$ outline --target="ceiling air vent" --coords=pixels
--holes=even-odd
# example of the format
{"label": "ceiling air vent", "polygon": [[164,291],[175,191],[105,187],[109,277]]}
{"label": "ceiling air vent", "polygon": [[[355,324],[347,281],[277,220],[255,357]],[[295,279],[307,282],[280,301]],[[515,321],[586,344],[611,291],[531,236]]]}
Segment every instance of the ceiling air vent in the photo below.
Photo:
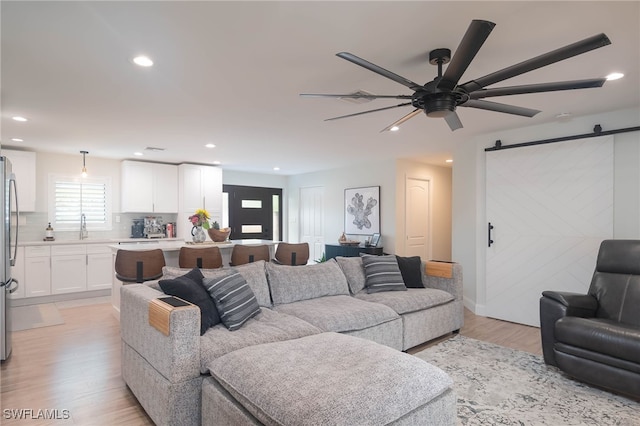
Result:
{"label": "ceiling air vent", "polygon": [[165,150],[164,148],[154,147],[146,147],[145,150],[146,151],[160,152]]}
{"label": "ceiling air vent", "polygon": [[[340,100],[345,101],[351,103],[360,104],[367,103],[373,100],[374,99],[369,98],[359,97],[354,98],[348,97],[350,98],[342,98],[341,96]],[[357,90],[357,91],[347,94],[356,96],[358,95],[373,96],[375,96],[371,93],[367,92],[363,90]]]}

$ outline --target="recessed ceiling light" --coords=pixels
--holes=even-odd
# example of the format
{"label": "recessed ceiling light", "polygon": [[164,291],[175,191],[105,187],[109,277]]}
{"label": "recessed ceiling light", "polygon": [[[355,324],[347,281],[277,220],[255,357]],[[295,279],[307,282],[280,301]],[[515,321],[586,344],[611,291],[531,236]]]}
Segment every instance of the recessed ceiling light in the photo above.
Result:
{"label": "recessed ceiling light", "polygon": [[138,65],[144,67],[149,67],[153,65],[153,62],[149,57],[142,55],[134,58],[133,57],[133,62]]}
{"label": "recessed ceiling light", "polygon": [[398,126],[394,126],[389,129],[389,130],[394,132],[399,130],[399,127]]}
{"label": "recessed ceiling light", "polygon": [[212,143],[209,143],[205,145],[205,147],[210,148],[215,148],[216,146],[216,145]]}
{"label": "recessed ceiling light", "polygon": [[221,163],[221,161],[216,161],[218,160],[212,162],[214,163],[212,164],[216,165],[220,165]]}
{"label": "recessed ceiling light", "polygon": [[134,155],[137,156],[143,156],[143,153],[141,152],[134,152]]}
{"label": "recessed ceiling light", "polygon": [[13,120],[21,122],[24,122],[28,121],[27,118],[20,116],[12,116]]}
{"label": "recessed ceiling light", "polygon": [[444,161],[447,163],[452,163],[453,161],[453,159],[448,159]]}
{"label": "recessed ceiling light", "polygon": [[22,142],[25,140],[18,138],[12,138],[11,141],[18,142]]}
{"label": "recessed ceiling light", "polygon": [[623,73],[614,72],[606,76],[607,81],[615,80],[620,79],[625,76],[624,75]]}
{"label": "recessed ceiling light", "polygon": [[557,115],[556,113],[555,118],[560,119],[566,119],[572,116],[572,113],[568,112],[563,112],[558,114]]}
{"label": "recessed ceiling light", "polygon": [[280,167],[276,167],[278,166],[274,167],[273,168],[274,171],[279,171],[280,169]]}

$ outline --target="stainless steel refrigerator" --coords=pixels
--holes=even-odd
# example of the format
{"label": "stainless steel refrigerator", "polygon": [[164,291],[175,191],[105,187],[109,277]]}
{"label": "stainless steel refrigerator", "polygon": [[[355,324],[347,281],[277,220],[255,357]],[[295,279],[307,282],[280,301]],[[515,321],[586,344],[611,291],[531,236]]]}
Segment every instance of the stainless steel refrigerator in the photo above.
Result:
{"label": "stainless steel refrigerator", "polygon": [[[15,263],[15,259],[17,252],[18,226],[18,205],[15,176],[12,172],[12,163],[5,157],[0,156],[0,176],[2,184],[0,186],[0,223],[0,258],[2,263],[0,273],[0,360],[6,360],[12,351],[11,338],[11,318],[10,311],[11,299],[6,297],[18,288],[19,283],[11,275],[11,268]],[[15,230],[12,226],[12,209],[15,213]]]}

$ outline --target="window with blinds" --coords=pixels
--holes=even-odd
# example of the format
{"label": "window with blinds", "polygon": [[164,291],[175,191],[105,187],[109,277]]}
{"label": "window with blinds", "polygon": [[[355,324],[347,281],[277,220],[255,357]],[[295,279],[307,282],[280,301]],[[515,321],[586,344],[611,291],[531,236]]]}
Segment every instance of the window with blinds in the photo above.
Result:
{"label": "window with blinds", "polygon": [[55,230],[80,230],[81,216],[85,215],[88,230],[111,230],[111,182],[109,177],[101,177],[81,178],[74,176],[50,175],[49,180],[50,191],[49,204],[50,219]]}

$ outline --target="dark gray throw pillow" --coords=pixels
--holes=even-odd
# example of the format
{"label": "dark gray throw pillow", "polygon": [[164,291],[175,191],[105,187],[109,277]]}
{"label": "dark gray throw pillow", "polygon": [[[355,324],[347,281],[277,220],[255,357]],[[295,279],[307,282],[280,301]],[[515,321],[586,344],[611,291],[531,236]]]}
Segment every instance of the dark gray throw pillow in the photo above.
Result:
{"label": "dark gray throw pillow", "polygon": [[365,274],[365,287],[368,293],[374,293],[388,291],[406,291],[407,289],[404,283],[398,264],[397,260],[395,255],[384,255],[380,256],[370,255],[361,255]]}
{"label": "dark gray throw pillow", "polygon": [[241,274],[234,270],[225,275],[214,278],[205,278],[203,282],[205,287],[213,300],[220,316],[221,322],[231,331],[239,329],[251,318],[258,314],[261,310],[256,299],[255,295]]}
{"label": "dark gray throw pillow", "polygon": [[207,291],[203,285],[203,276],[198,267],[194,269],[182,276],[171,279],[160,280],[159,285],[163,292],[166,294],[178,297],[198,306],[201,311],[201,326],[200,335],[204,334],[209,328],[221,322],[215,304]]}
{"label": "dark gray throw pillow", "polygon": [[397,261],[405,286],[408,288],[424,288],[424,285],[422,281],[421,260],[419,256],[406,257],[396,256]]}

